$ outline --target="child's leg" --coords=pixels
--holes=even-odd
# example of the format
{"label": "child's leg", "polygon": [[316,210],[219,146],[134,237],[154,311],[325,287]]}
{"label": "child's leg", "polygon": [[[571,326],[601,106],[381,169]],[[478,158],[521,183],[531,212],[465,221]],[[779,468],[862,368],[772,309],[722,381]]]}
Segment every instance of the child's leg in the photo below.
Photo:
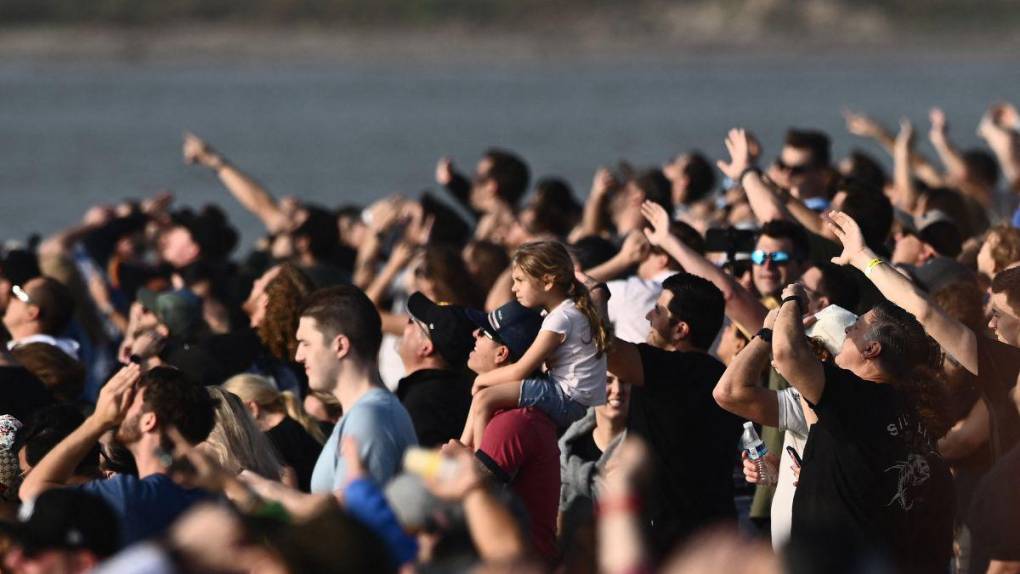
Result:
{"label": "child's leg", "polygon": [[478,449],[481,444],[485,429],[491,419],[493,413],[498,410],[517,407],[520,395],[520,382],[511,382],[496,385],[483,389],[476,394],[472,403],[472,412],[469,416],[469,420],[473,427],[472,430],[473,448]]}

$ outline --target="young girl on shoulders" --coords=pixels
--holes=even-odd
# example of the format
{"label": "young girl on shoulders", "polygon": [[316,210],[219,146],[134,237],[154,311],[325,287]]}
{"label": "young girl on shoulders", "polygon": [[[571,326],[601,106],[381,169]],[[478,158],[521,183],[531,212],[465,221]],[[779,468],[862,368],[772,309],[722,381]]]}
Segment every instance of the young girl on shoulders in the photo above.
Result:
{"label": "young girl on shoulders", "polygon": [[606,403],[607,363],[605,353],[610,337],[609,330],[594,306],[587,289],[575,277],[574,266],[566,247],[557,241],[539,241],[522,245],[514,254],[512,262],[512,292],[524,307],[544,310],[546,314],[538,335],[526,353],[517,362],[481,375],[475,379],[473,403],[460,441],[467,445],[478,449],[486,426],[497,409],[535,407],[547,414],[560,428],[565,427],[585,414],[587,407]]}

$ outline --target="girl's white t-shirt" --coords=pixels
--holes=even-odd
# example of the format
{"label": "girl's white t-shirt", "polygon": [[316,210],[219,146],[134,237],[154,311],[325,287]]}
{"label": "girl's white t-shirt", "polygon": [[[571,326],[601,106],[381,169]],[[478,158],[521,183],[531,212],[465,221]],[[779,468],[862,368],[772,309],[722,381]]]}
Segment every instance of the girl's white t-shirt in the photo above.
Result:
{"label": "girl's white t-shirt", "polygon": [[607,362],[605,353],[598,354],[588,319],[577,307],[573,299],[566,299],[544,317],[541,330],[548,331],[561,335],[563,341],[546,360],[547,373],[571,399],[585,406],[597,406],[605,403],[607,399]]}

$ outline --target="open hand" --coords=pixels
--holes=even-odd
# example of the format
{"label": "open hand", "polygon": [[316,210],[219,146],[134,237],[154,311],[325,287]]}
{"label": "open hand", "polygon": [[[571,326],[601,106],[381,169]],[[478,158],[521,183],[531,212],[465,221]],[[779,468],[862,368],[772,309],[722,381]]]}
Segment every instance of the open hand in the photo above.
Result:
{"label": "open hand", "polygon": [[901,118],[899,126],[899,131],[895,139],[895,149],[899,151],[908,151],[912,149],[914,140],[914,132],[911,122],[906,118]]}
{"label": "open hand", "polygon": [[930,137],[932,140],[945,138],[948,127],[946,116],[943,110],[937,107],[932,107],[929,113],[929,117],[931,125]]}
{"label": "open hand", "polygon": [[877,138],[882,137],[885,133],[883,128],[878,122],[866,115],[860,113],[856,113],[846,109],[843,113],[847,129],[852,134],[860,137]]}
{"label": "open hand", "polygon": [[100,391],[93,416],[107,429],[116,427],[122,422],[128,409],[133,401],[137,383],[141,375],[141,369],[139,365],[131,364],[120,369],[103,387]]}
{"label": "open hand", "polygon": [[608,169],[603,167],[598,169],[594,177],[591,193],[592,196],[599,197],[603,196],[619,186],[619,183]]}
{"label": "open hand", "polygon": [[852,258],[866,248],[862,233],[856,221],[845,213],[838,211],[830,211],[827,224],[844,247],[842,253],[838,256],[831,259],[832,263],[839,265],[851,265]]}
{"label": "open hand", "polygon": [[644,229],[644,235],[652,246],[662,247],[670,237],[670,219],[669,215],[663,207],[657,203],[646,200],[641,206],[641,212],[644,217],[652,227]]}
{"label": "open hand", "polygon": [[194,164],[207,165],[216,155],[214,150],[203,140],[194,134],[189,132],[185,132],[183,142],[183,158],[186,164]]}
{"label": "open hand", "polygon": [[649,250],[649,243],[641,231],[633,230],[625,239],[617,256],[623,258],[623,260],[630,264],[637,264],[644,260]]}
{"label": "open hand", "polygon": [[744,171],[750,166],[751,160],[751,154],[748,133],[743,129],[739,128],[735,128],[730,130],[724,142],[731,159],[728,163],[721,160],[717,161],[717,166],[725,175],[739,184],[740,182],[736,181]]}
{"label": "open hand", "polygon": [[439,185],[448,186],[453,179],[454,173],[454,169],[451,157],[442,157],[437,163],[435,174],[436,181]]}

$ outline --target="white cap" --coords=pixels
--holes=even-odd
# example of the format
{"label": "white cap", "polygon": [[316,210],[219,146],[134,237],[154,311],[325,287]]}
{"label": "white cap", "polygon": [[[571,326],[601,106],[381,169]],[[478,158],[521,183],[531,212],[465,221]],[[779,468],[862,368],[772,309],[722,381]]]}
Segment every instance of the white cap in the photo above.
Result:
{"label": "white cap", "polygon": [[833,355],[837,355],[841,349],[846,336],[845,330],[857,320],[857,315],[836,305],[830,305],[815,314],[816,322],[808,328],[806,333],[809,337],[821,339],[827,350]]}

